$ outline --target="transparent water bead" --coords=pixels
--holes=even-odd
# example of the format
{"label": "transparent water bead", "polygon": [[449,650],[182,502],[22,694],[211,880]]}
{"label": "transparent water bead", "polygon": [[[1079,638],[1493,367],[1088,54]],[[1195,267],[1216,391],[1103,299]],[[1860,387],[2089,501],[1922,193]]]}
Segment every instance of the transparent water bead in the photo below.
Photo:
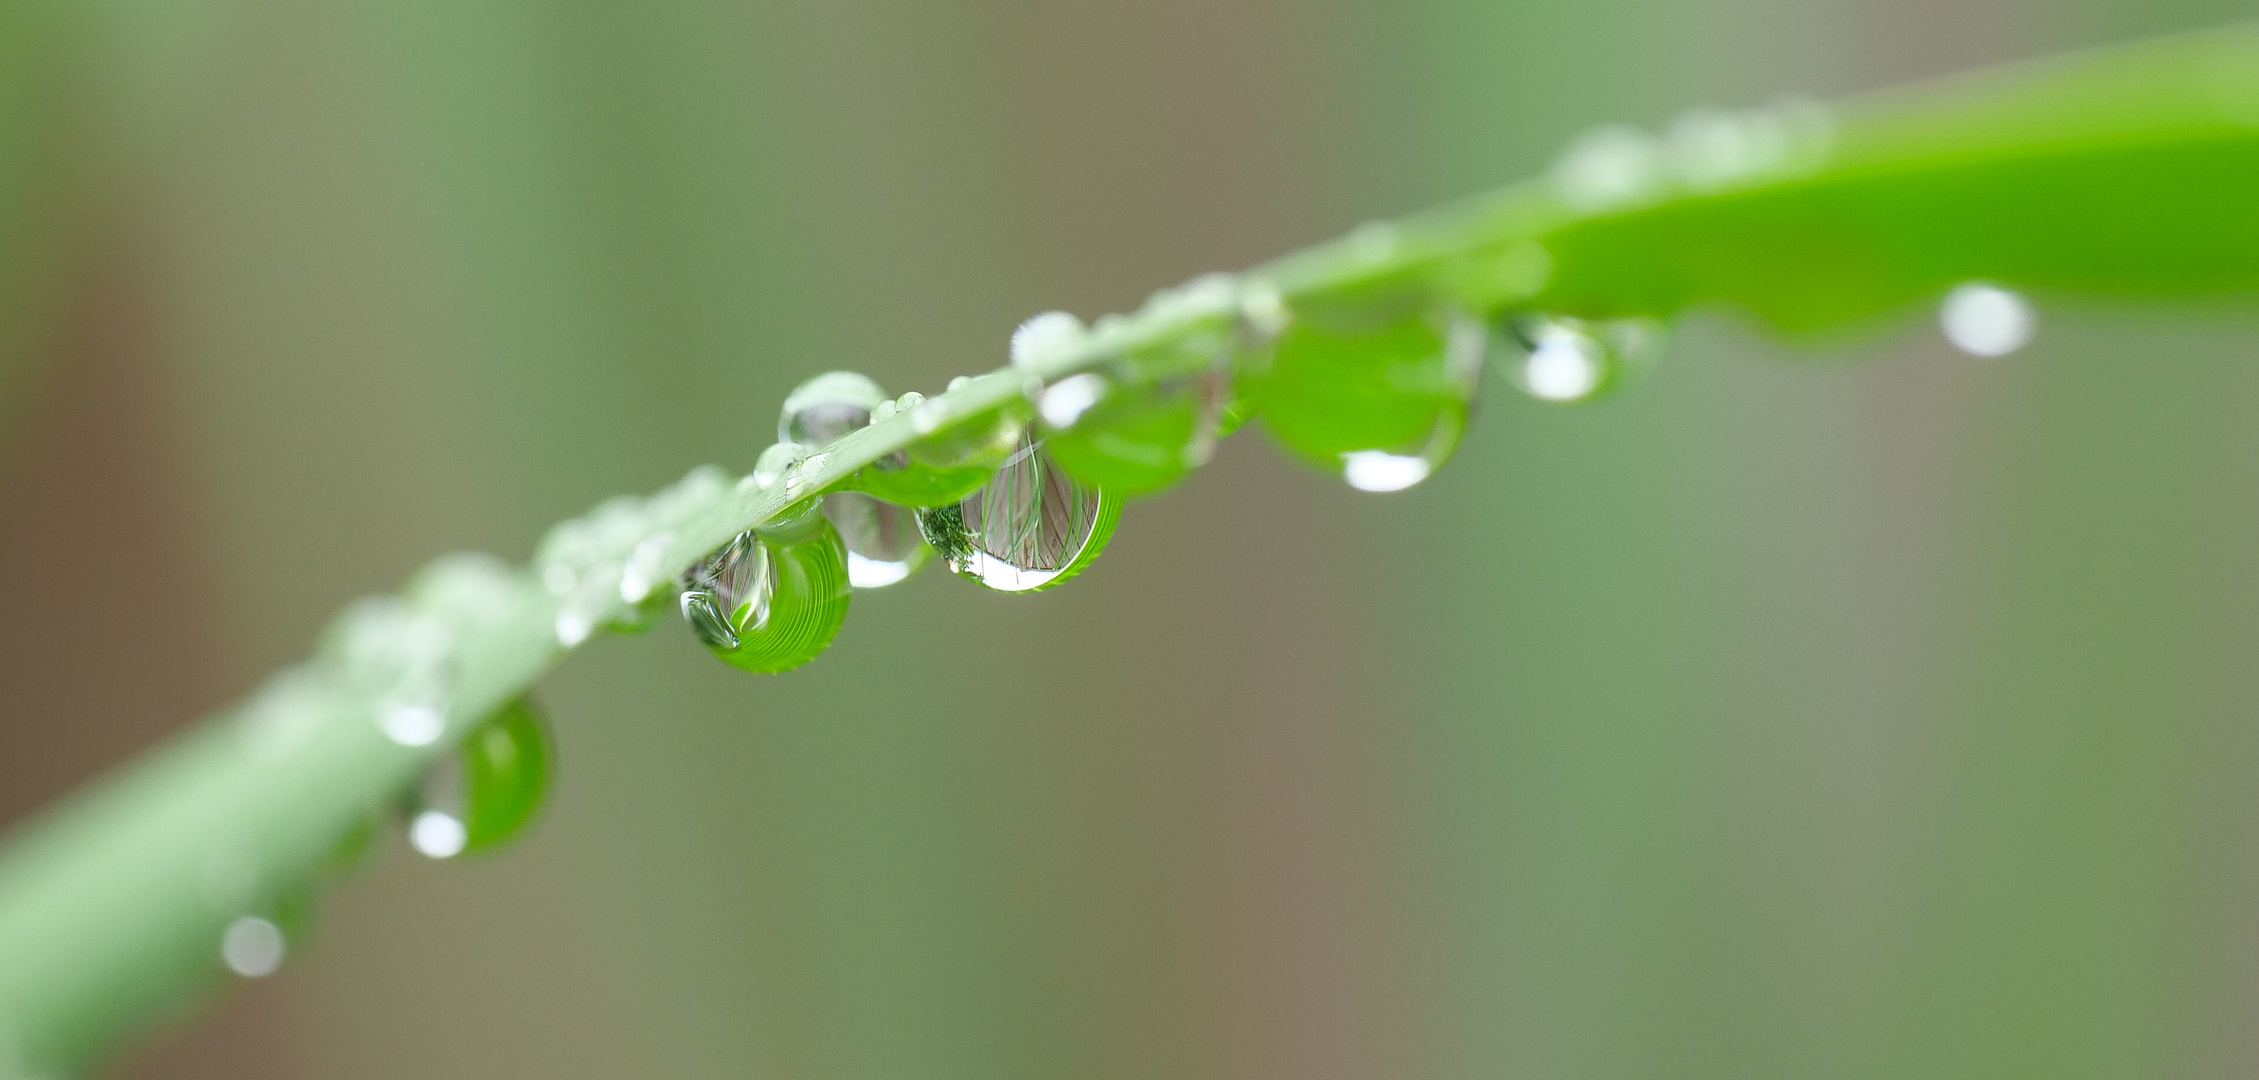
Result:
{"label": "transparent water bead", "polygon": [[2029,343],[2037,330],[2037,314],[2028,301],[2016,292],[1984,282],[1969,282],[1956,287],[1948,293],[1940,308],[1940,326],[1948,341],[1963,352],[1982,358],[1996,358],[2014,353]]}
{"label": "transparent water bead", "polygon": [[778,441],[813,447],[821,446],[869,424],[874,410],[890,398],[875,381],[859,373],[844,371],[835,371],[816,376],[802,383],[787,396],[781,412],[778,428]]}
{"label": "transparent water bead", "polygon": [[544,799],[553,770],[553,753],[546,723],[526,698],[520,697],[481,722],[454,751],[438,759],[410,793],[404,808],[409,842],[419,852],[436,860],[491,850],[520,834]]}
{"label": "transparent water bead", "polygon": [[916,511],[860,492],[840,491],[823,496],[823,511],[840,537],[846,552],[848,583],[855,589],[875,589],[903,581],[927,562],[932,552],[918,529]]}
{"label": "transparent water bead", "polygon": [[808,662],[827,647],[846,618],[849,596],[847,553],[841,538],[814,499],[800,504],[784,519],[741,534],[694,566],[684,579],[679,601],[684,617],[701,640],[724,661],[753,672],[781,672]]}
{"label": "transparent water bead", "polygon": [[1025,440],[987,485],[957,503],[920,512],[919,523],[925,538],[954,572],[999,591],[1029,592],[1060,584],[1084,570],[1102,551],[1118,520],[1119,502],[1096,487],[1081,482],[1052,461],[1039,440]]}
{"label": "transparent water bead", "polygon": [[1397,490],[1423,479],[1447,460],[1464,429],[1479,378],[1488,332],[1484,324],[1413,291],[1339,296],[1297,303],[1272,344],[1249,355],[1237,390],[1261,414],[1276,440],[1293,452],[1372,490]]}
{"label": "transparent water bead", "polygon": [[1115,496],[1129,497],[1165,489],[1208,461],[1221,432],[1232,389],[1229,364],[1236,338],[1232,321],[1222,317],[1193,325],[1173,340],[1116,356],[1095,370],[1069,376],[1045,388],[1036,404],[1045,453],[1078,477]]}
{"label": "transparent water bead", "polygon": [[1493,334],[1493,358],[1502,375],[1528,395],[1543,401],[1567,403],[1593,400],[1624,390],[1645,378],[1658,363],[1668,336],[1665,325],[1653,319],[1631,318],[1592,321],[1556,315],[1526,314],[1503,319]]}
{"label": "transparent water bead", "polygon": [[1666,152],[1660,141],[1640,129],[1626,125],[1611,125],[1585,132],[1570,144],[1552,169],[1552,178],[1563,199],[1578,210],[1599,211],[1645,202],[1659,194],[1668,176]]}

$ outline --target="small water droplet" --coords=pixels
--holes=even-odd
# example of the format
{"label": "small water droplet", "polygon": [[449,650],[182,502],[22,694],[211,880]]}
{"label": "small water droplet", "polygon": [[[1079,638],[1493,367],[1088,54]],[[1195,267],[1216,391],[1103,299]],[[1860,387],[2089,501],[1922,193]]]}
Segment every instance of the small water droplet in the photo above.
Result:
{"label": "small water droplet", "polygon": [[932,551],[917,528],[916,511],[858,492],[834,492],[824,496],[824,512],[839,535],[847,553],[847,573],[850,586],[857,589],[874,589],[901,582],[925,564]]}
{"label": "small water droplet", "polygon": [[1085,336],[1086,330],[1081,321],[1069,312],[1051,311],[1033,316],[1018,326],[1011,335],[1009,347],[1010,363],[1017,368],[1040,371],[1070,358]]}
{"label": "small water droplet", "polygon": [[279,970],[287,954],[287,942],[281,928],[270,920],[255,916],[241,916],[229,922],[222,933],[220,951],[224,963],[237,974],[247,978],[265,977]]}
{"label": "small water droplet", "polygon": [[919,525],[925,537],[953,571],[999,591],[1024,592],[1050,587],[1073,577],[1098,556],[1112,532],[1119,514],[1118,501],[1073,477],[1049,458],[1040,441],[1025,440],[989,483],[957,503],[920,512]]}
{"label": "small water droplet", "polygon": [[748,478],[756,489],[765,490],[776,486],[790,469],[805,454],[805,448],[795,443],[781,442],[764,449]]}
{"label": "small water droplet", "polygon": [[946,387],[946,391],[953,392],[961,390],[972,383],[970,376],[959,375],[951,378]]}
{"label": "small water droplet", "polygon": [[2016,352],[2029,343],[2037,329],[2037,313],[2020,294],[1995,285],[1979,282],[1969,282],[1955,287],[1941,304],[1940,321],[1944,335],[1954,346],[1971,355],[1984,358],[1997,358]]}
{"label": "small water droplet", "polygon": [[1080,418],[1105,395],[1108,387],[1104,377],[1095,373],[1086,372],[1070,376],[1045,388],[1038,399],[1038,412],[1043,421],[1052,428],[1062,430],[1073,427]]}
{"label": "small water droplet", "polygon": [[1530,396],[1544,401],[1564,403],[1588,401],[1620,391],[1642,380],[1659,360],[1667,335],[1662,324],[1651,319],[1631,318],[1592,321],[1553,315],[1519,315],[1503,321],[1496,336],[1497,360],[1505,377]]}
{"label": "small water droplet", "polygon": [[424,855],[437,859],[493,849],[519,834],[542,802],[549,784],[553,754],[545,721],[526,698],[519,698],[484,720],[450,753],[437,760],[411,792],[405,806],[409,844]]}
{"label": "small water droplet", "polygon": [[1629,125],[1612,125],[1588,131],[1571,143],[1551,172],[1562,198],[1575,208],[1589,212],[1610,209],[1646,200],[1658,191],[1664,176],[1662,148],[1654,137]]}
{"label": "small water droplet", "polygon": [[849,588],[846,551],[838,533],[820,510],[820,501],[811,501],[789,517],[741,534],[690,569],[682,584],[681,607],[686,621],[710,649],[732,665],[758,672],[783,671],[807,662],[827,647],[846,617]]}
{"label": "small water droplet", "polygon": [[811,447],[821,446],[868,424],[876,407],[889,398],[875,381],[857,372],[835,371],[816,376],[800,384],[785,399],[778,425],[778,438],[781,443],[794,443]]}
{"label": "small water droplet", "polygon": [[910,410],[912,429],[922,435],[931,434],[937,430],[945,416],[945,409],[938,403],[921,403]]}

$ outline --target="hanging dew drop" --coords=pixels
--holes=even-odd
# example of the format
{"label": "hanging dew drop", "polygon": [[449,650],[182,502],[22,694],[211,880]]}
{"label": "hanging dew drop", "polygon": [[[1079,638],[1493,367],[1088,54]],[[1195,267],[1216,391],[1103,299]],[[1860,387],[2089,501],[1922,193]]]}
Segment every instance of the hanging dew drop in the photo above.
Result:
{"label": "hanging dew drop", "polygon": [[521,697],[481,722],[453,752],[437,760],[410,793],[405,808],[409,843],[420,853],[437,860],[494,849],[521,833],[544,799],[553,769],[551,743],[546,724],[527,699]]}
{"label": "hanging dew drop", "polygon": [[1283,322],[1283,332],[1245,363],[1238,391],[1263,418],[1276,440],[1303,458],[1336,471],[1360,490],[1401,490],[1427,478],[1450,457],[1466,425],[1489,333],[1482,323],[1413,291],[1382,294],[1353,293],[1299,302]]}
{"label": "hanging dew drop", "polygon": [[1950,343],[1967,354],[1982,358],[1997,358],[2014,353],[2029,343],[2037,330],[2037,316],[2030,303],[2018,293],[1995,285],[1970,281],[1956,287],[1947,295],[1940,308],[1941,329]]}
{"label": "hanging dew drop", "polygon": [[985,486],[955,504],[921,511],[918,521],[926,539],[954,572],[999,591],[1028,592],[1055,586],[1082,572],[1102,551],[1118,520],[1119,502],[1099,489],[1077,480],[1048,456],[1041,441],[1025,440]]}
{"label": "hanging dew drop", "polygon": [[818,499],[801,503],[784,518],[742,534],[703,560],[686,575],[680,595],[681,611],[692,629],[716,655],[735,666],[757,672],[781,672],[808,662],[827,647],[846,618],[849,596],[847,552],[839,534],[822,512]]}

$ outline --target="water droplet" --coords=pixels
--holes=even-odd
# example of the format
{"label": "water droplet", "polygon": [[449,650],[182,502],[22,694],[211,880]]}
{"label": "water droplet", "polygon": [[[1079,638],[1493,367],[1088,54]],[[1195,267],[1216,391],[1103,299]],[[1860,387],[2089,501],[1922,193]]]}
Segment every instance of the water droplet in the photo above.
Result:
{"label": "water droplet", "polygon": [[778,441],[812,447],[821,446],[868,424],[874,409],[889,398],[875,381],[859,373],[844,371],[835,371],[816,376],[802,383],[786,397],[779,420]]}
{"label": "water droplet", "polygon": [[1108,375],[1088,372],[1064,379],[1046,390],[1037,407],[1044,426],[1045,454],[1075,475],[1114,496],[1128,497],[1156,491],[1175,483],[1207,461],[1220,434],[1223,413],[1231,394],[1230,359],[1237,342],[1237,329],[1227,315],[1189,324],[1170,340],[1149,344],[1106,361],[1102,368]]}
{"label": "water droplet", "polygon": [[438,759],[409,795],[406,810],[409,843],[422,854],[439,859],[493,849],[519,834],[542,802],[550,782],[553,755],[546,723],[526,698],[519,698],[481,722],[452,752]]}
{"label": "water droplet", "polygon": [[1503,320],[1496,335],[1496,358],[1504,377],[1531,396],[1548,402],[1576,402],[1596,399],[1629,387],[1645,377],[1658,362],[1667,334],[1661,322],[1640,318],[1591,321],[1561,316],[1521,315]]}
{"label": "water droplet", "polygon": [[255,916],[241,916],[229,922],[222,933],[220,951],[224,963],[234,972],[247,978],[260,978],[278,971],[287,953],[287,942],[281,928],[271,920]]}
{"label": "water droplet", "polygon": [[[1299,303],[1287,329],[1264,356],[1252,359],[1237,389],[1262,417],[1279,443],[1319,466],[1344,471],[1353,463],[1372,463],[1387,457],[1421,459],[1429,472],[1443,464],[1463,431],[1477,383],[1488,330],[1481,322],[1417,296],[1359,296]],[[1374,476],[1372,464],[1357,464],[1359,477]],[[1389,473],[1391,480],[1410,475],[1408,466]]]}
{"label": "water droplet", "polygon": [[915,511],[859,492],[833,492],[823,497],[824,515],[831,521],[847,553],[847,573],[850,586],[857,589],[875,589],[902,581],[924,565],[932,552],[917,528]]}
{"label": "water droplet", "polygon": [[814,500],[786,518],[744,533],[703,560],[686,575],[680,602],[684,617],[704,643],[726,662],[751,671],[778,672],[806,663],[828,646],[846,617],[849,587],[845,546]]}
{"label": "water droplet", "polygon": [[1979,282],[1970,282],[1957,286],[1947,295],[1940,309],[1940,323],[1945,336],[1954,346],[1971,355],[1986,358],[2001,357],[2018,351],[2030,341],[2037,329],[2037,315],[2031,305],[2020,294],[1998,286]]}
{"label": "water droplet", "polygon": [[1069,359],[1086,335],[1085,326],[1074,315],[1061,311],[1050,311],[1033,316],[1018,326],[1011,335],[1009,347],[1010,362],[1016,368],[1040,372]]}
{"label": "water droplet", "polygon": [[1588,131],[1571,143],[1551,172],[1562,198],[1575,208],[1589,212],[1615,208],[1646,200],[1657,193],[1665,176],[1663,151],[1656,139],[1641,130],[1625,125],[1612,125]]}
{"label": "water droplet", "polygon": [[951,378],[946,386],[946,391],[953,392],[961,390],[972,382],[970,376],[959,375]]}
{"label": "water droplet", "polygon": [[1080,482],[1051,460],[1040,441],[1025,440],[988,483],[959,502],[920,512],[919,523],[924,536],[954,572],[1001,591],[1034,591],[1064,582],[1080,572],[1101,553],[1118,519],[1119,502],[1098,489]]}
{"label": "water droplet", "polygon": [[795,443],[782,442],[771,445],[762,452],[748,478],[756,489],[765,490],[776,486],[790,469],[805,453],[805,448]]}

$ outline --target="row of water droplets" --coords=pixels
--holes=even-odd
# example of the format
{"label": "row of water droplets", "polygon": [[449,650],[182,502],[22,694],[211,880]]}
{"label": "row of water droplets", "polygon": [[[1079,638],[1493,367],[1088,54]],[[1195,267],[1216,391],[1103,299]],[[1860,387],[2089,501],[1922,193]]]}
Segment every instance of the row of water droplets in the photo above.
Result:
{"label": "row of water droplets", "polygon": [[[246,710],[239,731],[253,759],[280,761],[313,729],[329,682],[349,683],[386,739],[416,749],[445,739],[453,716],[456,639],[435,605],[498,611],[514,589],[535,588],[553,604],[556,646],[574,648],[596,631],[640,632],[673,607],[705,645],[732,665],[763,672],[785,671],[819,655],[843,625],[851,592],[896,585],[936,559],[958,574],[1000,592],[1033,592],[1070,580],[1102,552],[1125,499],[1164,490],[1207,462],[1218,441],[1258,414],[1280,445],[1363,491],[1401,491],[1430,478],[1459,444],[1486,368],[1531,397],[1556,404],[1597,400],[1637,384],[1660,358],[1668,330],[1655,318],[1584,319],[1529,310],[1552,265],[1542,244],[1522,239],[1461,255],[1432,278],[1394,276],[1290,297],[1266,275],[1210,275],[1156,294],[1136,317],[1108,316],[1089,326],[1061,311],[1034,316],[1012,334],[1010,371],[1019,391],[973,416],[952,416],[917,392],[891,396],[864,375],[834,371],[804,382],[786,399],[774,443],[734,491],[782,492],[788,507],[674,575],[681,520],[734,489],[720,469],[702,466],[651,498],[619,497],[553,529],[536,553],[531,584],[492,558],[456,555],[433,565],[403,599],[377,598],[350,607],[333,626],[315,663],[279,675]],[[1713,191],[1803,165],[1825,149],[1825,115],[1793,103],[1748,114],[1692,112],[1659,139],[1624,128],[1601,129],[1573,145],[1551,175],[1565,202],[1590,212],[1643,203],[1676,189]],[[554,755],[546,724],[522,697],[474,723],[396,802],[411,847],[440,860],[494,848],[524,829],[547,792]],[[217,950],[225,966],[248,977],[276,970],[303,915],[303,889],[275,889],[247,861],[223,850],[209,861],[207,899],[229,912]],[[1974,356],[2005,356],[2030,340],[2037,320],[2023,297],[1994,283],[1968,282],[1951,290],[1939,312],[1946,339]],[[819,491],[812,481],[842,438],[901,416],[918,437]],[[1339,256],[1385,268],[1400,255],[1396,229],[1376,223],[1337,244]],[[358,864],[377,831],[364,819],[348,829],[329,868]]]}

